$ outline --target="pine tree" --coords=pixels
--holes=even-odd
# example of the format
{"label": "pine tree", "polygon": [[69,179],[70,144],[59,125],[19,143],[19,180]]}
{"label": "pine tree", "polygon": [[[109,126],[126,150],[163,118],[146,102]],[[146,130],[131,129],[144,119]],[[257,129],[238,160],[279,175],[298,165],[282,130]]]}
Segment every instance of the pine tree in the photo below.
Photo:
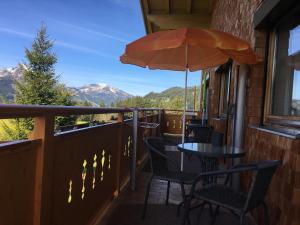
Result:
{"label": "pine tree", "polygon": [[56,103],[58,96],[58,87],[57,89],[58,82],[57,78],[55,74],[54,66],[57,61],[55,54],[51,51],[53,46],[53,41],[49,39],[46,33],[46,28],[42,25],[41,29],[38,32],[37,36],[32,45],[32,49],[25,49],[26,58],[28,62],[23,65],[20,65],[23,76],[23,79],[20,81],[16,81],[16,89],[15,102],[19,104],[29,104],[48,105],[52,105]]}
{"label": "pine tree", "polygon": [[[42,25],[35,38],[30,49],[26,48],[25,51],[26,63],[18,65],[20,66],[23,77],[20,81],[15,81],[15,103],[20,104],[43,105],[65,105],[69,106],[75,104],[72,100],[72,95],[66,87],[58,82],[58,77],[55,73],[55,65],[57,61],[57,57],[52,51],[54,43],[47,34],[46,27]],[[56,121],[56,126],[61,126],[74,124],[76,118],[74,117],[67,118],[59,117]],[[25,134],[20,135],[23,139],[27,134],[26,130],[30,130],[34,127],[31,119],[25,119],[20,122]]]}
{"label": "pine tree", "polygon": [[104,100],[100,100],[99,105],[99,107],[103,108],[106,107]]}

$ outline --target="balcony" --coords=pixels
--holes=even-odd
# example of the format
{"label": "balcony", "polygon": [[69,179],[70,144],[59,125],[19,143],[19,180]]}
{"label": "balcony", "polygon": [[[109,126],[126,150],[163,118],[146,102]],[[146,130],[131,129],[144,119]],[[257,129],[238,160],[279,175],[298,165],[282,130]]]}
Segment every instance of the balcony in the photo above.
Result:
{"label": "balcony", "polygon": [[[180,134],[181,130],[181,111],[154,109],[108,108],[74,107],[42,106],[1,105],[0,119],[23,118],[34,118],[34,128],[28,140],[4,142],[0,144],[0,150],[1,204],[0,217],[1,224],[11,225],[48,224],[62,225],[69,224],[102,224],[102,218],[107,218],[108,209],[117,202],[141,203],[143,198],[144,184],[147,174],[140,173],[147,160],[147,156],[142,137],[163,133]],[[118,114],[118,119],[114,122],[58,133],[54,133],[54,121],[57,116],[103,114],[112,114]],[[155,129],[151,129],[135,126],[137,120],[141,122],[153,122],[161,124]],[[157,196],[153,196],[152,203],[162,203],[161,190]],[[134,119],[124,119],[124,114],[132,114]],[[176,186],[173,198],[176,204]],[[190,112],[190,117],[197,112]],[[139,214],[137,206],[135,214]],[[157,189],[160,189],[159,185],[164,185],[158,183]]]}

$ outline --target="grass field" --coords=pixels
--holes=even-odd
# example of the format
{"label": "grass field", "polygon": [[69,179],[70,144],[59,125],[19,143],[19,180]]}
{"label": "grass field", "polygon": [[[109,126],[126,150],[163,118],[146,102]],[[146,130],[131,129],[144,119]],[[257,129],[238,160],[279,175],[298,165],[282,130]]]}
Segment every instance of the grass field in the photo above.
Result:
{"label": "grass field", "polygon": [[0,141],[5,141],[10,140],[12,139],[10,133],[11,132],[16,132],[17,128],[16,130],[16,123],[15,125],[14,120],[10,119],[1,119],[0,122]]}

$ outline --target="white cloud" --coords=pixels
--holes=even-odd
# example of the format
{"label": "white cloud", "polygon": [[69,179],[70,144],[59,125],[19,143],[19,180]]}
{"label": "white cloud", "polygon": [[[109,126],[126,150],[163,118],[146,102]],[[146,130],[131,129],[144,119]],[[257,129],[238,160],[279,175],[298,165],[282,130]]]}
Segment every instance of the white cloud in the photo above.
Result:
{"label": "white cloud", "polygon": [[0,32],[5,33],[11,34],[27,38],[34,38],[34,36],[30,34],[23,32],[22,32],[8,28],[2,27],[0,27]]}
{"label": "white cloud", "polygon": [[[69,49],[78,50],[76,51],[87,53],[97,55],[106,58],[117,59],[117,57],[109,54],[98,51],[94,49],[90,48],[80,45],[70,43],[57,40],[55,40],[55,44],[59,46],[64,47]],[[14,30],[9,28],[1,27],[0,28],[0,32],[14,35],[25,38],[32,39],[35,37],[34,35],[20,31]]]}
{"label": "white cloud", "polygon": [[117,41],[124,43],[128,43],[130,41],[124,38],[113,35],[110,34],[106,32],[102,32],[95,30],[91,29],[76,25],[68,23],[67,23],[63,21],[58,20],[49,18],[49,20],[50,20],[63,26],[65,26],[69,28],[75,29],[79,31],[83,31],[83,32],[92,34],[93,35],[106,38]]}
{"label": "white cloud", "polygon": [[57,41],[56,39],[55,43],[56,45],[70,49],[76,50],[81,52],[93,54],[106,58],[117,59],[117,57],[110,54],[109,54],[92,49],[87,47],[75,44],[67,43],[68,42]]}

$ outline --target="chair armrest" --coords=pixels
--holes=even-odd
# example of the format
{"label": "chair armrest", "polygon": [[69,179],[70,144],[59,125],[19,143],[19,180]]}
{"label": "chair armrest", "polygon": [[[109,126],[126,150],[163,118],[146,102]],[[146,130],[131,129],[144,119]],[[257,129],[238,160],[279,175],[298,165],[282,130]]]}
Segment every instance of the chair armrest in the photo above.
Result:
{"label": "chair armrest", "polygon": [[226,170],[213,171],[209,172],[200,173],[194,181],[191,188],[191,194],[193,194],[195,190],[195,188],[198,182],[199,182],[205,177],[209,176],[226,175],[231,175],[235,173],[240,173],[244,172],[253,171],[257,170],[257,165],[255,164],[243,164],[245,165],[240,165],[235,168],[233,168]]}
{"label": "chair armrest", "polygon": [[[231,167],[230,170],[239,169],[252,167],[256,167],[257,164],[253,163],[251,164],[238,164]],[[232,174],[234,173],[228,173],[226,176],[226,178],[224,184],[225,185],[227,185],[229,181],[230,178],[232,178]],[[245,172],[244,170],[243,172]]]}
{"label": "chair armrest", "polygon": [[156,149],[151,146],[147,146],[152,149],[152,151],[156,152],[155,153],[160,155],[168,161],[166,162],[168,162],[173,165],[175,169],[179,172],[181,171],[180,167],[176,161],[172,159],[168,156],[165,154],[161,152],[156,150]]}

